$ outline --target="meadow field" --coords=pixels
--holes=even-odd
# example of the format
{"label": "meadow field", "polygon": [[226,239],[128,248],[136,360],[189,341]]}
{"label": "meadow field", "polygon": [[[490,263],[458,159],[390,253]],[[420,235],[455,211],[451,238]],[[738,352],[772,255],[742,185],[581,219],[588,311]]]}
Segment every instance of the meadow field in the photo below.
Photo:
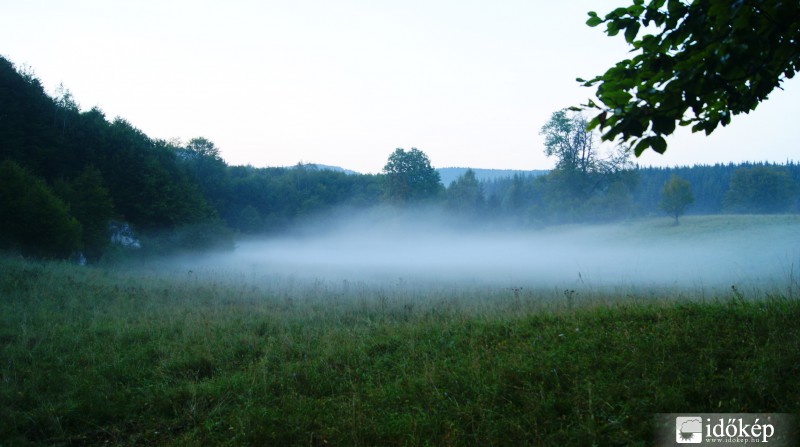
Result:
{"label": "meadow field", "polygon": [[[0,446],[167,445],[349,446],[504,445],[651,445],[656,413],[693,412],[800,412],[800,264],[798,216],[715,216],[685,218],[679,227],[661,219],[580,233],[620,245],[624,239],[644,251],[616,251],[613,261],[628,273],[616,280],[603,262],[604,247],[563,248],[585,258],[573,272],[525,281],[526,268],[504,277],[485,266],[498,264],[500,258],[473,252],[491,263],[457,263],[438,279],[434,266],[465,258],[463,251],[428,263],[410,258],[417,270],[372,272],[367,276],[347,276],[370,265],[400,266],[380,257],[362,265],[351,260],[371,252],[363,247],[349,258],[340,244],[327,245],[317,238],[306,258],[317,262],[334,252],[326,267],[342,259],[344,269],[317,271],[295,259],[280,263],[283,253],[298,253],[297,240],[242,245],[241,252],[86,267],[60,262],[31,261],[8,255],[0,260]],[[675,247],[678,241],[687,242],[649,270],[645,264],[660,259],[656,247]],[[572,228],[539,229],[551,242],[560,233],[575,241]],[[543,262],[539,268],[565,269],[571,261]],[[687,266],[702,278],[681,282]],[[253,246],[272,257],[256,261]],[[686,251],[708,241],[709,251]],[[542,253],[557,253],[558,244]],[[515,261],[530,266],[528,257]]]}

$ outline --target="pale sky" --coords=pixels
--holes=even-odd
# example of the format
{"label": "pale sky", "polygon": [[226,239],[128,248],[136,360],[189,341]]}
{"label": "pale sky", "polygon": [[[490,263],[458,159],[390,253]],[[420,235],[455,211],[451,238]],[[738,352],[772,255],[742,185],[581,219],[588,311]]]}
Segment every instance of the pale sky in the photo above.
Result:
{"label": "pale sky", "polygon": [[[416,147],[428,154],[434,166],[512,169],[549,169],[555,162],[545,157],[539,130],[555,110],[584,102],[594,91],[580,86],[574,78],[590,78],[627,56],[623,37],[607,38],[600,28],[586,27],[587,10],[605,13],[631,0],[571,0],[562,2],[535,0],[478,1],[450,0],[358,1],[265,0],[197,1],[144,0],[123,2],[104,0],[5,1],[0,11],[0,53],[18,66],[29,65],[51,94],[61,82],[71,91],[83,111],[98,105],[110,120],[119,115],[153,138],[188,140],[199,135],[214,141],[229,165],[280,166],[304,162],[336,165],[362,172],[379,172],[394,149]],[[731,125],[707,137],[686,131],[670,140],[666,155],[650,153],[636,161],[643,165],[667,166],[722,162],[799,160],[795,115],[800,99],[800,81],[793,79],[750,115],[734,117]]]}

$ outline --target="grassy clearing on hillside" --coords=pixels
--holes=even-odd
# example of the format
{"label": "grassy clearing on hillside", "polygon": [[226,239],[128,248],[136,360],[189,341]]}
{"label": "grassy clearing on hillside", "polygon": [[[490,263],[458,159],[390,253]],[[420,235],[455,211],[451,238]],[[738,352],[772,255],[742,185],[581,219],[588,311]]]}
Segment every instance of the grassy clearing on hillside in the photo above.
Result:
{"label": "grassy clearing on hillside", "polygon": [[799,412],[800,400],[800,301],[784,292],[751,295],[735,290],[700,301],[678,293],[667,297],[510,288],[434,289],[284,280],[260,283],[189,273],[177,278],[157,273],[129,272],[0,259],[0,445],[432,445],[647,445],[651,439],[654,412]]}

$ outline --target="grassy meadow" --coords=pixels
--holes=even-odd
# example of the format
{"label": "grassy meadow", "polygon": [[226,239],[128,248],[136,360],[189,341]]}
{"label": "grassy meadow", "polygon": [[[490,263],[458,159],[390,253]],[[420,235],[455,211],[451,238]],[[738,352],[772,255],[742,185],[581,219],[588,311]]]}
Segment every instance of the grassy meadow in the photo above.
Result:
{"label": "grassy meadow", "polygon": [[[2,257],[0,265],[0,446],[167,445],[349,446],[500,445],[650,445],[655,412],[800,412],[800,304],[794,264],[787,269],[786,282],[770,289],[736,286],[700,294],[695,290],[573,289],[516,287],[389,284],[272,277],[255,280],[228,274],[127,266],[86,267]],[[716,232],[723,223],[688,217],[681,226],[632,227],[632,237],[648,238],[652,232],[685,232],[688,238]],[[728,219],[724,225],[750,225]]]}

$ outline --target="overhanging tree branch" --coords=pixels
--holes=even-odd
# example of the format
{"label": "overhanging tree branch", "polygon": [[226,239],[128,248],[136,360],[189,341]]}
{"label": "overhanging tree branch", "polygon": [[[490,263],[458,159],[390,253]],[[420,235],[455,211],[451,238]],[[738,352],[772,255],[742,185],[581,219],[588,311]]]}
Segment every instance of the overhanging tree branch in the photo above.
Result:
{"label": "overhanging tree branch", "polygon": [[[673,133],[677,126],[692,125],[693,132],[702,131],[709,135],[720,125],[727,126],[733,115],[750,112],[787,78],[792,78],[800,67],[800,1],[756,0],[731,2],[726,0],[696,0],[689,3],[673,0],[634,0],[631,6],[618,8],[602,17],[591,11],[587,23],[590,27],[606,24],[606,33],[611,37],[623,32],[626,40],[633,48],[634,56],[616,64],[603,74],[588,81],[577,79],[586,87],[596,87],[596,96],[578,109],[597,111],[588,124],[589,129],[599,128],[604,140],[618,140],[627,144],[638,155],[649,148],[662,153],[668,148],[664,137]],[[659,32],[638,37],[641,28],[655,25]]]}

